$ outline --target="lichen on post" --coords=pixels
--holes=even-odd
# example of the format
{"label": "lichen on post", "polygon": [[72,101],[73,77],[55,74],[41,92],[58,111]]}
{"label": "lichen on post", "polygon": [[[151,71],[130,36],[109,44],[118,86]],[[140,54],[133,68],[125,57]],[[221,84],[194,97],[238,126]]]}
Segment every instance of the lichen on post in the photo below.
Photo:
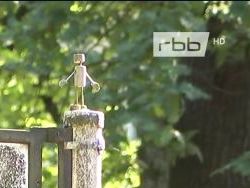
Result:
{"label": "lichen on post", "polygon": [[69,111],[65,113],[64,122],[67,126],[72,126],[73,130],[73,142],[69,142],[65,144],[65,149],[72,149],[72,158],[73,162],[72,167],[72,188],[101,188],[101,175],[102,165],[100,152],[105,148],[104,140],[102,134],[102,130],[104,126],[104,115],[102,112],[89,110],[90,109],[82,109],[78,110]]}

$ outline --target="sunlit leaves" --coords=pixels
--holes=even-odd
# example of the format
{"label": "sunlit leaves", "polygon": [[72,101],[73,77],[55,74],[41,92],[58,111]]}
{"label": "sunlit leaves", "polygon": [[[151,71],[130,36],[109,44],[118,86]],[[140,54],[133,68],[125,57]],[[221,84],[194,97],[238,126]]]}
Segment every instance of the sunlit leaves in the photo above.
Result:
{"label": "sunlit leaves", "polygon": [[[42,158],[43,160],[43,164],[42,168],[43,172],[42,183],[42,187],[57,187],[58,184],[57,181],[58,170],[57,165],[58,159],[56,155],[54,155],[58,153],[58,150],[56,146],[51,144],[46,144],[43,148],[43,154]],[[49,180],[51,181],[48,181]]]}
{"label": "sunlit leaves", "polygon": [[[137,158],[137,154],[138,148],[141,144],[142,143],[138,140],[132,140],[134,141],[124,142],[120,143],[119,148],[118,150],[112,150],[104,155],[104,163],[102,168],[107,169],[104,173],[109,179],[109,181],[103,186],[106,188],[118,186],[116,187],[138,187],[140,184],[140,180],[139,173],[140,169],[137,163],[136,164]],[[116,160],[118,160],[120,164],[117,167],[117,163],[114,161],[110,161],[110,154],[111,154],[116,157]],[[121,169],[125,166],[123,165],[127,166],[127,169]],[[123,170],[126,170],[125,174],[123,174]],[[114,172],[116,175],[114,178],[113,175]]]}

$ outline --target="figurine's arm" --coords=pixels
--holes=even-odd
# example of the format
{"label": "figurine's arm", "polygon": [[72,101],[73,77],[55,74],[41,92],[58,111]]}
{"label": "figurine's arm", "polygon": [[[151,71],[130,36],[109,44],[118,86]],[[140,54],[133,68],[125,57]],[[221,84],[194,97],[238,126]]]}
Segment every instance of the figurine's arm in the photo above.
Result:
{"label": "figurine's arm", "polygon": [[74,75],[75,71],[75,70],[65,79],[63,79],[59,81],[59,86],[62,87],[67,84],[68,80]]}
{"label": "figurine's arm", "polygon": [[86,75],[87,77],[91,83],[92,88],[92,92],[95,93],[99,91],[100,89],[100,85],[92,79],[88,73],[87,72],[86,70]]}

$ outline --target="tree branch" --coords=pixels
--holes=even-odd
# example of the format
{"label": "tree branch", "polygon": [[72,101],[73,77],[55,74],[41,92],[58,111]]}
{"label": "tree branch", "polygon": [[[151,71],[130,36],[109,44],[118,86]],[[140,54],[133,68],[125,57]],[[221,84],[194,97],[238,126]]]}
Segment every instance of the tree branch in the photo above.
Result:
{"label": "tree branch", "polygon": [[53,100],[51,96],[43,95],[42,94],[41,98],[45,106],[46,111],[50,113],[54,121],[58,124],[60,123],[61,117],[60,119],[60,114],[56,104]]}

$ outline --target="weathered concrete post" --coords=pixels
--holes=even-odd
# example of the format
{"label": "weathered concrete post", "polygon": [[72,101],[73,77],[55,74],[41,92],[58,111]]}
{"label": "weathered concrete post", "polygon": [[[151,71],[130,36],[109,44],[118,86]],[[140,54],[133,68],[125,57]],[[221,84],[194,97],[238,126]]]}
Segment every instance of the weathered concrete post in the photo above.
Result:
{"label": "weathered concrete post", "polygon": [[101,177],[102,165],[100,152],[105,148],[104,140],[102,134],[102,130],[104,127],[104,115],[102,112],[89,110],[90,109],[81,109],[79,110],[74,110],[66,112],[64,118],[65,122],[64,123],[69,126],[72,126],[73,130],[73,142],[69,142],[65,143],[65,149],[72,149],[72,162],[73,160],[72,169],[72,188],[102,188]]}
{"label": "weathered concrete post", "polygon": [[[64,125],[73,127],[73,141],[65,143],[65,149],[72,149],[72,188],[101,188],[101,175],[102,165],[100,153],[105,147],[105,143],[102,134],[102,130],[104,127],[104,115],[102,112],[89,110],[85,104],[84,97],[84,89],[87,85],[87,81],[89,81],[92,88],[92,92],[95,93],[100,90],[100,85],[92,79],[92,77],[88,74],[86,66],[84,65],[86,60],[85,58],[85,54],[79,53],[74,55],[74,60],[75,68],[73,72],[65,79],[63,79],[59,82],[59,86],[63,86],[67,83],[70,78],[74,76],[74,83],[76,96],[75,103],[70,106],[70,111],[66,112],[64,116]],[[79,104],[78,90],[81,88],[81,99]]]}

